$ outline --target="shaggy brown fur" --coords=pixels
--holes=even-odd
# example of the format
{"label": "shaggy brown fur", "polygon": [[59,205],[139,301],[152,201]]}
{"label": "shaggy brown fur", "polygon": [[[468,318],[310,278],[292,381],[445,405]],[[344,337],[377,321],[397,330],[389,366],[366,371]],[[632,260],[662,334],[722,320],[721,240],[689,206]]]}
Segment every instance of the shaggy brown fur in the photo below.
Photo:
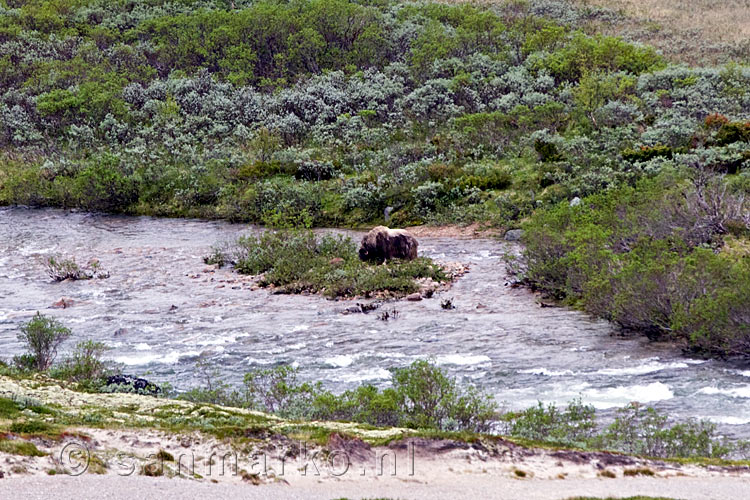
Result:
{"label": "shaggy brown fur", "polygon": [[360,245],[359,254],[360,259],[364,261],[370,261],[383,262],[395,258],[410,260],[417,258],[418,241],[412,235],[402,229],[390,229],[384,226],[377,226],[364,236]]}

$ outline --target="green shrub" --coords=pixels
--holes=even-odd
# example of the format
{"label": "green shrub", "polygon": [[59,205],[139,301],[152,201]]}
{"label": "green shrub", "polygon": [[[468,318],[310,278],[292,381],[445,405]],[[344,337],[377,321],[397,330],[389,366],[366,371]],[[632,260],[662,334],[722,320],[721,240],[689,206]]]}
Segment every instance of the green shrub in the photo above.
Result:
{"label": "green shrub", "polygon": [[45,264],[47,268],[48,275],[55,281],[73,280],[87,280],[95,277],[100,279],[109,277],[109,273],[103,269],[100,262],[96,259],[91,259],[86,266],[82,266],[78,265],[74,257],[69,258],[60,256],[51,256],[46,259]]}
{"label": "green shrub", "polygon": [[44,422],[36,420],[27,420],[23,421],[16,421],[12,423],[9,429],[11,433],[24,434],[36,434],[43,433],[51,429],[50,425]]}
{"label": "green shrub", "polygon": [[36,447],[33,443],[19,439],[13,440],[2,438],[0,441],[0,452],[16,455],[34,457],[42,457],[47,456],[47,453],[43,452]]}
{"label": "green shrub", "polygon": [[596,431],[595,409],[591,406],[582,404],[582,400],[578,399],[570,402],[565,410],[561,410],[551,403],[545,407],[540,401],[537,407],[533,407],[519,413],[512,413],[505,415],[504,419],[508,422],[508,432],[511,436],[518,437],[534,441],[559,443],[577,446],[586,446],[594,436]]}
{"label": "green shrub", "polygon": [[716,253],[708,248],[723,245],[722,234],[727,232],[726,222],[742,211],[742,199],[728,191],[721,181],[695,179],[689,183],[677,178],[666,176],[643,182],[635,188],[625,188],[585,199],[581,205],[573,207],[566,203],[536,214],[525,227],[525,278],[531,284],[556,297],[577,303],[590,312],[652,337],[668,335],[695,350],[719,355],[748,356],[750,352],[750,332],[744,319],[748,313],[746,294],[750,277],[746,260],[727,252]]}
{"label": "green shrub", "polygon": [[28,322],[21,326],[21,331],[18,335],[18,339],[25,344],[33,361],[33,366],[36,370],[41,371],[47,370],[52,364],[57,354],[57,350],[61,343],[70,337],[71,331],[56,320],[43,315],[37,312],[35,316]]}
{"label": "green shrub", "polygon": [[99,387],[107,376],[109,372],[106,362],[102,359],[104,354],[110,348],[103,343],[90,340],[77,343],[72,354],[72,355],[63,361],[60,366],[55,367],[51,374],[53,377],[75,382],[94,387]]}
{"label": "green shrub", "polygon": [[79,206],[88,210],[115,212],[124,212],[138,199],[138,192],[135,182],[121,173],[112,162],[103,162],[88,167],[79,172],[74,179],[74,195]]}
{"label": "green shrub", "polygon": [[285,365],[274,368],[257,370],[246,373],[244,377],[244,395],[247,405],[253,409],[275,413],[284,416],[303,416],[309,413],[312,400],[316,392],[320,392],[319,385],[297,382],[298,369]]}

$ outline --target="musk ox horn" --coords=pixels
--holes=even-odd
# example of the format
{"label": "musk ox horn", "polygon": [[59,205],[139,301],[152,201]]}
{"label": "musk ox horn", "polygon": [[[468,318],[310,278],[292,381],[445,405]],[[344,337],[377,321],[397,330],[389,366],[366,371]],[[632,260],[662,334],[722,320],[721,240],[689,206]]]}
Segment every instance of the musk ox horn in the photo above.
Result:
{"label": "musk ox horn", "polygon": [[413,236],[403,229],[390,229],[384,226],[377,226],[368,232],[362,239],[359,251],[360,260],[367,261],[383,262],[395,258],[414,260],[417,256],[418,242]]}

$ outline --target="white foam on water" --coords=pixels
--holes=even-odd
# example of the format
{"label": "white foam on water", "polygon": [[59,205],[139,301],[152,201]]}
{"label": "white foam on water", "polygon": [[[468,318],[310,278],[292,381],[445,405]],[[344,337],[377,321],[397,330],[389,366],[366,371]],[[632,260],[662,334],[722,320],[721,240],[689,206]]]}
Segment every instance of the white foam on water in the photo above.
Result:
{"label": "white foam on water", "polygon": [[658,382],[644,385],[620,386],[604,389],[588,389],[582,392],[582,397],[585,403],[591,404],[598,409],[606,409],[625,406],[631,402],[648,403],[672,399],[674,394],[668,385]]}
{"label": "white foam on water", "polygon": [[596,371],[595,374],[616,376],[619,375],[640,375],[647,374],[669,369],[678,369],[687,368],[689,364],[682,362],[676,362],[664,363],[654,360],[643,364],[635,366],[619,368],[607,368]]}
{"label": "white foam on water", "polygon": [[477,365],[491,361],[489,357],[485,355],[455,354],[443,355],[437,357],[436,361],[438,365],[443,365],[447,364],[464,366]]}
{"label": "white foam on water", "polygon": [[207,338],[205,339],[199,339],[192,343],[188,343],[188,345],[207,346],[221,346],[226,344],[230,342],[230,339],[226,338]]}
{"label": "white foam on water", "polygon": [[750,424],[750,417],[719,416],[705,416],[698,419],[706,419],[718,424],[733,425],[743,425]]}
{"label": "white foam on water", "polygon": [[169,353],[162,355],[158,353],[153,353],[137,355],[127,355],[114,357],[113,361],[129,366],[134,366],[145,365],[153,363],[168,364],[175,364],[183,357],[190,357],[199,355],[201,353],[197,351],[180,352],[176,351],[170,351]]}
{"label": "white foam on water", "polygon": [[354,361],[354,357],[347,355],[338,355],[331,357],[327,358],[324,360],[326,364],[336,367],[341,368],[350,366]]}
{"label": "white foam on water", "polygon": [[388,380],[391,376],[391,372],[383,368],[373,368],[351,374],[344,374],[338,379],[345,382],[359,382],[377,380]]}
{"label": "white foam on water", "polygon": [[723,389],[716,387],[705,387],[699,390],[698,393],[709,395],[722,395],[731,397],[736,398],[750,398],[750,385],[746,386],[738,387],[733,388]]}
{"label": "white foam on water", "polygon": [[739,375],[746,377],[750,377],[750,370],[744,370],[739,372]]}
{"label": "white foam on water", "polygon": [[539,368],[533,368],[529,369],[519,370],[519,373],[537,375],[552,377],[575,375],[575,372],[568,370],[554,371],[541,367]]}
{"label": "white foam on water", "polygon": [[699,359],[685,359],[684,361],[685,363],[693,365],[694,364],[703,364],[707,362],[707,360]]}
{"label": "white foam on water", "polygon": [[129,366],[146,365],[155,362],[160,358],[160,354],[148,354],[146,355],[132,355],[118,356],[113,358],[113,361],[119,363]]}
{"label": "white foam on water", "polygon": [[152,350],[152,348],[149,344],[143,343],[139,343],[133,346],[133,347],[135,350],[142,351]]}
{"label": "white foam on water", "polygon": [[292,328],[292,333],[300,332],[309,330],[309,326],[307,325],[297,325]]}

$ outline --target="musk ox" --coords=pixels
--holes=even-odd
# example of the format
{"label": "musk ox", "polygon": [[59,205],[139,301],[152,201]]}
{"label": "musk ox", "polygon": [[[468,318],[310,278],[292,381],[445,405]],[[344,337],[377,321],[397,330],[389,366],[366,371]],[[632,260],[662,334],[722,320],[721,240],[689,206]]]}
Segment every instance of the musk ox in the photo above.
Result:
{"label": "musk ox", "polygon": [[362,261],[373,261],[381,263],[394,258],[399,258],[409,260],[414,260],[417,256],[418,241],[413,236],[406,231],[401,229],[390,229],[384,226],[377,226],[368,232],[362,239],[359,251],[359,256]]}

